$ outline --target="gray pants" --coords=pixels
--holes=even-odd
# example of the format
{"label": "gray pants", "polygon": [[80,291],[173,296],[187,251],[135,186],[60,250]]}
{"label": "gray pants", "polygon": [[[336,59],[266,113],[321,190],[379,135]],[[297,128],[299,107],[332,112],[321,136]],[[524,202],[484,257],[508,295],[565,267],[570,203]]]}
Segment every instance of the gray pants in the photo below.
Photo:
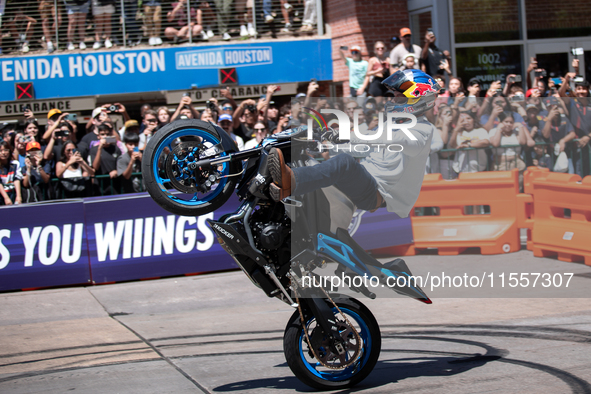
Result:
{"label": "gray pants", "polygon": [[230,17],[231,8],[233,0],[215,0],[216,10],[217,13],[218,27],[220,34],[228,33],[228,25]]}

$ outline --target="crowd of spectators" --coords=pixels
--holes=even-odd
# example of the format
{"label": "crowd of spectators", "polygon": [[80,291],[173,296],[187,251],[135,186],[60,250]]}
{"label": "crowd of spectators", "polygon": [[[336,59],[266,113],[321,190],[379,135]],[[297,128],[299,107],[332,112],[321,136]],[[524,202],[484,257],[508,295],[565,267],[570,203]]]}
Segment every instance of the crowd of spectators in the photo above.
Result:
{"label": "crowd of spectators", "polygon": [[15,50],[25,53],[32,49],[44,49],[49,53],[55,52],[60,42],[61,49],[74,50],[86,50],[88,42],[95,49],[117,46],[133,46],[145,43],[155,46],[165,43],[175,44],[188,41],[229,40],[233,38],[256,37],[269,32],[274,37],[278,29],[280,33],[311,33],[317,23],[316,0],[282,0],[278,1],[266,0],[73,0],[42,0],[27,2],[0,0],[0,25],[3,29],[2,33],[10,32],[9,39],[0,37],[0,53]]}
{"label": "crowd of spectators", "polygon": [[[285,127],[290,113],[289,103],[279,109],[272,98],[278,86],[270,85],[258,100],[247,99],[238,104],[231,95],[231,89],[221,89],[223,101],[219,102],[214,98],[206,102],[205,108],[198,110],[188,95],[183,96],[174,113],[164,106],[154,109],[148,104],[141,106],[139,121],[130,117],[125,106],[119,103],[105,104],[93,110],[89,122],[81,125],[73,115],[55,108],[42,115],[47,117],[47,125],[43,131],[30,109],[25,110],[23,122],[6,124],[2,127],[0,159],[0,174],[2,194],[0,205],[17,204],[59,198],[71,198],[145,191],[142,181],[140,163],[147,143],[164,126],[179,119],[198,119],[217,124],[229,133],[240,150],[256,147],[265,137]],[[115,116],[123,119],[123,127],[116,127]]]}
{"label": "crowd of spectators", "polygon": [[[351,70],[365,67],[365,73],[354,71],[355,83],[349,91],[351,97],[338,100],[320,95],[320,85],[314,80],[288,104],[277,105],[273,96],[279,88],[274,85],[267,86],[266,93],[256,100],[248,99],[236,103],[229,88],[221,89],[219,101],[213,97],[198,109],[189,95],[183,96],[175,110],[171,111],[166,107],[153,108],[149,105],[142,106],[139,119],[131,119],[125,106],[119,103],[106,104],[93,110],[90,121],[80,125],[74,115],[55,109],[46,114],[48,126],[40,127],[33,113],[28,108],[21,123],[3,125],[0,141],[0,179],[2,183],[2,204],[23,203],[46,199],[136,192],[144,190],[139,167],[146,144],[164,126],[179,119],[199,119],[217,124],[229,134],[240,150],[256,147],[267,136],[282,131],[298,122],[307,123],[306,111],[333,108],[345,112],[362,133],[377,127],[383,110],[393,98],[389,91],[378,97],[363,97],[364,89],[371,87],[370,78],[384,79],[392,67],[383,42],[377,41],[374,47],[374,55],[369,62],[361,60],[359,48],[352,47],[352,58],[342,55]],[[523,82],[514,74],[507,75],[505,81],[495,81],[485,90],[481,81],[473,77],[465,85],[459,77],[439,74],[434,75],[442,88],[448,80],[447,88],[441,91],[433,109],[424,114],[435,126],[437,131],[433,136],[427,172],[442,174],[445,179],[454,179],[462,172],[496,171],[517,168],[521,175],[528,165],[582,175],[590,174],[591,101],[588,82],[578,74],[578,60],[574,60],[571,67],[576,71],[559,78],[547,78],[533,58],[527,69],[528,74]],[[339,127],[335,116],[324,114],[325,121],[333,127]],[[414,56],[406,55],[403,67],[413,67]],[[434,38],[423,49],[423,53],[433,49]],[[117,127],[114,118],[122,119],[123,127]],[[328,158],[332,152],[324,152],[321,157]]]}

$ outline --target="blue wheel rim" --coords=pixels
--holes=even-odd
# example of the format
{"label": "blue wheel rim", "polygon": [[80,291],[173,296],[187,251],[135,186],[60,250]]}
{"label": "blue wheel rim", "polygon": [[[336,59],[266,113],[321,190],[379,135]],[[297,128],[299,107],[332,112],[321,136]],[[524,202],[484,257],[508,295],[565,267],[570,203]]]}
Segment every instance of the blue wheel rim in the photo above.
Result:
{"label": "blue wheel rim", "polygon": [[[199,192],[194,193],[192,197],[188,198],[181,198],[188,194],[174,194],[167,189],[164,185],[170,182],[170,179],[162,177],[159,167],[160,158],[164,153],[164,149],[167,148],[172,152],[172,144],[174,140],[184,137],[201,137],[204,143],[210,143],[215,146],[221,142],[211,134],[198,129],[184,129],[173,133],[166,137],[157,147],[154,156],[154,160],[152,164],[152,169],[154,177],[162,192],[166,194],[171,200],[184,205],[192,207],[198,206],[209,202],[214,199],[222,193],[228,181],[227,177],[231,169],[228,162],[219,165],[223,167],[218,173],[223,177],[219,179],[218,183],[205,195]],[[226,156],[225,151],[217,155],[219,157]]]}
{"label": "blue wheel rim", "polygon": [[[306,359],[304,347],[307,343],[303,329],[301,331],[299,339],[299,349],[301,360],[308,370],[314,375],[324,380],[331,381],[341,381],[349,379],[359,372],[365,365],[369,359],[371,351],[372,341],[371,335],[368,327],[364,320],[356,313],[345,307],[340,307],[340,310],[350,319],[352,318],[359,326],[359,335],[363,343],[361,350],[362,354],[354,364],[342,370],[336,370],[327,372],[318,370],[317,368],[324,368],[319,362],[311,363]],[[306,329],[315,320],[311,319],[306,323]],[[336,308],[333,308],[333,313],[337,312]]]}

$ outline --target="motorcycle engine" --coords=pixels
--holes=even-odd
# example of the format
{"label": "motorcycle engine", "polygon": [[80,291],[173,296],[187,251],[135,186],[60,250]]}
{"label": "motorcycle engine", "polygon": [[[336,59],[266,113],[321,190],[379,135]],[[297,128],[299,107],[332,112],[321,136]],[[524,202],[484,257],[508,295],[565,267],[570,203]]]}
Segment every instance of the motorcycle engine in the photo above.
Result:
{"label": "motorcycle engine", "polygon": [[271,250],[279,248],[283,243],[287,234],[289,233],[289,229],[285,228],[281,223],[262,223],[260,222],[255,224],[254,230],[257,236],[255,237],[262,248]]}

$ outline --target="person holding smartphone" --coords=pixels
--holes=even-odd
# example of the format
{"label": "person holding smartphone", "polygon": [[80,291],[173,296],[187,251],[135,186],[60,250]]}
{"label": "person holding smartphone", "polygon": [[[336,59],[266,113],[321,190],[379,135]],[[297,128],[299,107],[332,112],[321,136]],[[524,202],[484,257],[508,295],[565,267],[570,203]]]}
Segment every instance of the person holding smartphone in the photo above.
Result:
{"label": "person holding smartphone", "polygon": [[68,141],[61,147],[61,158],[56,164],[56,176],[60,181],[61,192],[65,198],[75,198],[86,197],[90,195],[90,184],[87,178],[95,175],[94,169],[86,163],[79,151],[74,141]]}
{"label": "person holding smartphone", "polygon": [[124,153],[117,144],[117,140],[113,133],[113,128],[110,122],[103,122],[98,128],[98,133],[99,143],[91,148],[90,153],[92,166],[95,171],[96,175],[110,175],[110,183],[108,179],[100,181],[102,194],[119,194],[121,190],[121,182],[117,172],[117,159]]}
{"label": "person holding smartphone", "polygon": [[368,62],[361,57],[361,49],[358,45],[351,47],[351,57],[345,56],[345,51],[349,48],[346,46],[341,46],[339,52],[342,59],[349,70],[349,77],[350,97],[365,97],[365,90],[369,82],[369,77],[366,76],[368,66]]}
{"label": "person holding smartphone", "polygon": [[117,173],[121,178],[121,182],[124,193],[135,193],[143,191],[144,189],[141,176],[135,176],[132,174],[141,172],[141,167],[142,153],[138,148],[140,137],[137,133],[129,132],[125,132],[123,136],[123,141],[127,149],[127,152],[117,158]]}

